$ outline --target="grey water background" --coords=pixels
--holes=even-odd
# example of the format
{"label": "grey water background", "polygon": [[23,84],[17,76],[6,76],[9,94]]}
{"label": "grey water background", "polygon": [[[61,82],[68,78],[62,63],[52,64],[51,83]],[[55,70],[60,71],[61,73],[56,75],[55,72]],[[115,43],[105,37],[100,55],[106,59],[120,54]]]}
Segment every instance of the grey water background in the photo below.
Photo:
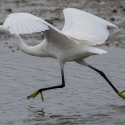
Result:
{"label": "grey water background", "polygon": [[[13,45],[14,42],[10,39],[11,40],[3,40],[0,44],[0,93],[0,125],[49,125],[84,125],[82,124],[91,125],[103,125],[107,124],[114,125],[125,125],[125,101],[119,97],[102,77],[94,71],[84,66],[79,65],[74,62],[67,63],[65,66],[65,71],[66,87],[62,89],[59,89],[43,92],[44,98],[45,100],[42,102],[39,95],[33,99],[27,100],[26,96],[30,94],[36,90],[43,87],[52,86],[61,84],[60,68],[58,62],[54,59],[34,57],[25,54],[20,51],[16,51],[16,48],[8,48],[8,44]],[[125,56],[124,54],[125,50],[123,49],[111,47],[100,47],[106,50],[108,54],[93,56],[86,59],[87,62],[92,65],[105,72],[109,78],[113,83],[120,91],[125,89]]]}
{"label": "grey water background", "polygon": [[[62,84],[61,83],[60,69],[57,60],[46,58],[33,57],[25,54],[18,50],[14,41],[10,36],[0,36],[0,125],[91,125],[125,125],[125,100],[121,99],[113,90],[108,84],[99,74],[92,70],[87,67],[79,65],[74,62],[66,63],[65,68],[65,73],[66,87],[62,89],[59,89],[43,92],[44,102],[42,102],[39,95],[36,98],[28,100],[25,98],[31,93],[40,88],[45,87]],[[0,25],[2,25],[4,20],[8,14],[16,12],[27,12],[43,18],[45,20],[60,29],[63,27],[64,22],[64,18],[62,10],[67,7],[72,7],[87,11],[91,13],[101,17],[117,25],[121,29],[119,30],[114,28],[110,29],[110,35],[104,46],[97,46],[109,52],[108,54],[93,56],[86,59],[88,63],[103,71],[116,87],[120,91],[125,90],[125,50],[121,48],[125,48],[125,1],[121,0],[75,0],[7,0],[0,0]],[[32,35],[21,35],[25,42],[32,45],[40,42],[43,37],[41,34],[34,34]]]}

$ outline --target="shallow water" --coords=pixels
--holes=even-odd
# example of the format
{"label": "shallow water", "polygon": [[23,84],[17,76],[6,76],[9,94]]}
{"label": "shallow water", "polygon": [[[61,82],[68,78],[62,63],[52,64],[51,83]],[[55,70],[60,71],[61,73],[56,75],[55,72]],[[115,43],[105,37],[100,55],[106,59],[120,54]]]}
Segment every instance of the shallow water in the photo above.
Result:
{"label": "shallow water", "polygon": [[[34,99],[27,100],[26,96],[38,89],[44,87],[58,85],[61,83],[60,69],[57,60],[51,59],[28,56],[20,51],[16,51],[16,48],[8,48],[9,44],[5,45],[5,40],[0,45],[0,108],[0,125],[49,125],[84,125],[82,124],[91,125],[104,125],[108,124],[113,125],[125,125],[125,101],[120,98],[117,95],[103,78],[98,74],[94,71],[84,66],[82,66],[73,62],[67,63],[65,67],[65,71],[66,87],[62,89],[52,90],[43,92],[44,98],[44,102],[41,101],[40,96],[38,96]],[[86,61],[90,64],[103,71],[107,74],[108,77],[113,83],[120,91],[125,89],[125,50],[118,48],[110,48],[105,47],[101,48],[109,52],[108,54],[97,56],[89,57]],[[12,52],[13,49],[16,52]]]}

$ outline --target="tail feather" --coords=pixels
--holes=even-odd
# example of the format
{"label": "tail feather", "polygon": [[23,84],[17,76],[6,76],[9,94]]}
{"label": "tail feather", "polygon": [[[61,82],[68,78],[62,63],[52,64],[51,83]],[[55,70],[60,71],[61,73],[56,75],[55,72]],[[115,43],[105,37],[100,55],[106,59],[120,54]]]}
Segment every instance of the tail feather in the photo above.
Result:
{"label": "tail feather", "polygon": [[89,49],[89,53],[90,52],[94,54],[106,54],[108,52],[106,51],[98,48],[92,47]]}

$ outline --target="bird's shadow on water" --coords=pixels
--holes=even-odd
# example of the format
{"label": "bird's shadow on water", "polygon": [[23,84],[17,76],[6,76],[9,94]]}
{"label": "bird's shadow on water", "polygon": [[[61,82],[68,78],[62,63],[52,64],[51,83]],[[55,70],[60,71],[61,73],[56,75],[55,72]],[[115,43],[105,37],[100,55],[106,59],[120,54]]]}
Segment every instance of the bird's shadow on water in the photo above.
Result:
{"label": "bird's shadow on water", "polygon": [[73,114],[68,115],[58,114],[59,113],[55,114],[52,113],[48,112],[50,113],[45,112],[45,109],[36,109],[35,107],[29,106],[27,108],[28,114],[27,118],[23,120],[23,124],[31,124],[32,122],[32,125],[42,125],[40,124],[49,125],[63,125],[67,124],[68,125],[72,125],[70,124],[74,125],[74,123],[77,124],[79,122],[78,117],[79,117],[80,119],[81,115],[71,115]]}
{"label": "bird's shadow on water", "polygon": [[56,121],[54,121],[62,116],[60,115],[54,115],[51,113],[46,113],[44,110],[46,109],[36,109],[35,107],[29,106],[27,108],[28,113],[29,111],[27,118],[28,119],[23,120],[23,124],[31,124],[32,123],[34,125],[41,125],[42,124],[47,125],[51,125],[56,123]]}
{"label": "bird's shadow on water", "polygon": [[30,106],[29,105],[27,109],[30,113],[31,114],[34,116],[43,116],[44,118],[45,114],[44,109],[40,109],[40,110],[35,109],[35,107]]}
{"label": "bird's shadow on water", "polygon": [[24,125],[25,124],[28,124],[33,123],[34,125],[39,123],[40,122],[44,122],[45,118],[45,114],[44,109],[39,109],[39,110],[34,107],[30,106],[27,107],[28,114],[27,118],[23,120]]}

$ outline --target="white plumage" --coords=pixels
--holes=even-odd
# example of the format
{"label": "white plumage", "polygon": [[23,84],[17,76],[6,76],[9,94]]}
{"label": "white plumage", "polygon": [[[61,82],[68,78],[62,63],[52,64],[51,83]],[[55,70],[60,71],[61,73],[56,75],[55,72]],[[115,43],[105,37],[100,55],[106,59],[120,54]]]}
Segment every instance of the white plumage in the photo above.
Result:
{"label": "white plumage", "polygon": [[[96,48],[93,46],[104,43],[106,39],[107,40],[109,33],[107,29],[107,26],[112,26],[118,28],[117,26],[89,13],[77,9],[71,8],[66,8],[68,9],[64,9],[65,23],[64,27],[61,31],[56,28],[47,22],[40,18],[35,16],[28,13],[18,13],[10,14],[7,18],[4,23],[0,28],[0,33],[3,34],[11,34],[14,39],[18,42],[18,46],[20,49],[22,51],[29,55],[43,57],[49,57],[56,58],[59,62],[61,68],[62,78],[62,85],[60,86],[53,87],[42,89],[41,89],[30,96],[29,98],[36,96],[39,92],[50,89],[63,87],[65,86],[64,75],[63,71],[65,62],[72,61],[74,61],[80,64],[84,65],[89,66],[83,59],[84,59],[92,55],[107,53],[106,51]],[[36,32],[43,32],[45,35],[46,39],[42,42],[39,44],[35,46],[29,46],[24,43],[18,34],[31,34]]]}
{"label": "white plumage", "polygon": [[113,24],[106,21],[98,17],[86,12],[76,9],[70,8],[66,8],[68,9],[64,9],[65,23],[64,28],[63,26],[62,32],[73,39],[74,40],[80,43],[84,43],[85,40],[89,42],[85,44],[94,46],[99,44],[99,45],[105,42],[105,40],[107,40],[109,33],[107,29],[107,26],[112,26],[118,28],[118,27]]}
{"label": "white plumage", "polygon": [[28,13],[13,13],[15,14],[10,14],[5,21],[3,25],[5,28],[9,28],[10,29],[10,33],[13,34],[31,34],[37,32],[41,32],[49,29],[47,25],[45,24],[48,22],[46,22],[40,18],[35,16]]}

